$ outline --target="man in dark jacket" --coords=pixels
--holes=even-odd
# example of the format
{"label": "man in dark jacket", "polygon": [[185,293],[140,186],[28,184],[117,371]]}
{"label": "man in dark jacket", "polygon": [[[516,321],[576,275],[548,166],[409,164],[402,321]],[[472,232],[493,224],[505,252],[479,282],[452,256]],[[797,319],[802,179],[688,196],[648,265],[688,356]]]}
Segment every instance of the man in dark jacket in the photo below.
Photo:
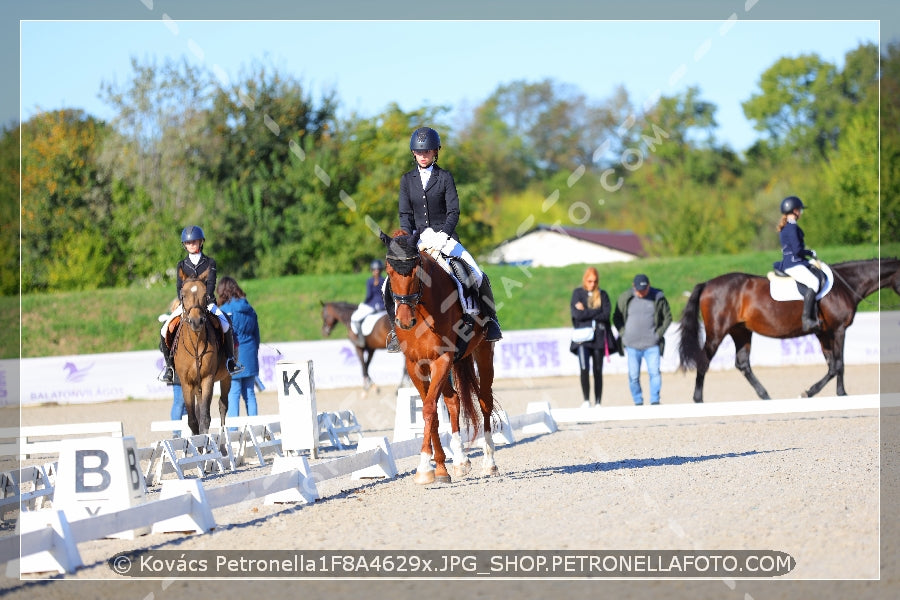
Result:
{"label": "man in dark jacket", "polygon": [[637,274],[633,281],[633,287],[619,296],[612,321],[620,333],[620,354],[624,352],[627,356],[629,385],[635,406],[644,404],[640,380],[640,368],[642,359],[646,362],[650,385],[650,405],[660,404],[661,377],[660,368],[660,360],[664,350],[665,340],[664,335],[672,321],[671,310],[662,290],[650,287],[649,278],[644,274]]}

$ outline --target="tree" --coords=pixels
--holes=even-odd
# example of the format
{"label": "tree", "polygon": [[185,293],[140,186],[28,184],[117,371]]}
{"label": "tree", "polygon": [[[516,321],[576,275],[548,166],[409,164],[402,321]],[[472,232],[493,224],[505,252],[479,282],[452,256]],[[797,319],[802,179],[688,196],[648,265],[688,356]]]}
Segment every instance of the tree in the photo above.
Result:
{"label": "tree", "polygon": [[[109,220],[109,201],[96,160],[96,151],[108,135],[107,126],[79,110],[61,110],[36,115],[22,126],[22,173],[21,182],[22,204],[22,232],[23,292],[59,289],[90,289],[113,284],[115,277],[108,269],[109,264],[103,255],[84,248],[82,244],[94,245],[92,238],[106,239],[104,228]],[[64,262],[66,253],[79,253],[85,262]],[[64,269],[71,271],[67,276],[60,272]]]}

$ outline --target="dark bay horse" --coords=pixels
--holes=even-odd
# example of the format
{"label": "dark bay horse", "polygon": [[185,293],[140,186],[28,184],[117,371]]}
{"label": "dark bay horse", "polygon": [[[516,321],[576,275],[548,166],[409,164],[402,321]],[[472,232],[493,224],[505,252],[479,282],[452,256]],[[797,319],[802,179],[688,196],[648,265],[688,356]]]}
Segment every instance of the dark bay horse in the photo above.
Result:
{"label": "dark bay horse", "polygon": [[322,302],[322,335],[328,337],[337,323],[342,323],[347,327],[348,337],[354,346],[362,368],[364,390],[368,391],[373,384],[368,372],[375,350],[386,348],[386,338],[391,328],[386,313],[379,318],[370,334],[364,337],[362,348],[358,343],[359,336],[352,330],[350,317],[359,305],[347,302]]}
{"label": "dark bay horse", "polygon": [[[418,235],[399,232],[392,238],[381,232],[381,239],[387,248],[386,273],[396,306],[395,330],[405,357],[407,371],[423,402],[424,437],[418,466],[414,481],[419,484],[451,481],[445,465],[446,457],[438,434],[437,397],[442,394],[451,420],[451,450],[453,454],[455,475],[461,476],[469,469],[470,463],[464,452],[459,429],[460,409],[466,422],[477,437],[478,417],[473,401],[477,397],[481,410],[480,419],[484,437],[482,475],[492,476],[500,473],[494,461],[494,446],[491,434],[491,418],[494,411],[493,382],[494,376],[493,343],[485,341],[482,328],[477,318],[464,318],[455,282],[427,253],[420,253],[417,247]],[[432,454],[436,467],[431,467]]]}
{"label": "dark bay horse", "polygon": [[[802,301],[775,301],[770,297],[768,278],[744,273],[729,273],[696,285],[680,319],[681,333],[679,348],[681,370],[697,368],[693,402],[703,402],[703,382],[711,360],[725,336],[730,335],[734,340],[736,352],[735,365],[744,375],[761,399],[770,399],[768,394],[750,368],[751,332],[774,338],[792,338],[806,335],[801,328]],[[813,397],[833,378],[837,377],[837,395],[845,396],[843,351],[846,330],[853,322],[859,303],[867,296],[882,288],[889,287],[900,295],[900,260],[893,258],[852,261],[831,265],[835,280],[831,291],[819,301],[822,329],[815,334],[819,340],[828,368],[826,375],[803,393],[803,397]],[[706,337],[702,345],[698,316],[702,316]]]}
{"label": "dark bay horse", "polygon": [[231,384],[231,378],[226,368],[227,355],[223,343],[217,317],[208,311],[206,301],[206,277],[187,279],[182,272],[183,284],[181,291],[181,300],[183,311],[175,336],[174,365],[182,386],[189,427],[193,435],[208,433],[211,417],[210,410],[215,381],[220,381],[219,411],[223,430],[228,406],[228,394]]}

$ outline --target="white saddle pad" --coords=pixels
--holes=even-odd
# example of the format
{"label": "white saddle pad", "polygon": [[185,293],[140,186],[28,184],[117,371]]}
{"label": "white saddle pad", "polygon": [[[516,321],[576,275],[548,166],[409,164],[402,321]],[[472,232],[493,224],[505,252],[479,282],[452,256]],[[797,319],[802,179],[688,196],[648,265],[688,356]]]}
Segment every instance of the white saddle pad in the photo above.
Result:
{"label": "white saddle pad", "polygon": [[367,336],[371,334],[374,329],[375,325],[380,318],[386,314],[386,311],[377,311],[379,312],[374,312],[365,317],[361,325],[361,332],[363,336]]}
{"label": "white saddle pad", "polygon": [[[796,284],[796,280],[789,276],[782,276],[776,275],[774,271],[766,273],[770,283],[770,294],[773,299],[777,301],[789,301],[802,300],[803,298],[798,289]],[[817,294],[817,299],[821,299],[831,290],[833,283],[833,272],[827,264],[821,261],[816,260],[811,262],[826,274],[827,280]]]}

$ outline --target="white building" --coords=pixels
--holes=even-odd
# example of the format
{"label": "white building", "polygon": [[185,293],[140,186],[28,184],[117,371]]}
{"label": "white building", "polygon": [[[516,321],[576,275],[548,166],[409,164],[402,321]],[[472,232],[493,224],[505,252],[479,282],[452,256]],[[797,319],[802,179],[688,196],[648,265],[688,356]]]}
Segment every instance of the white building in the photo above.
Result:
{"label": "white building", "polygon": [[533,266],[561,266],[586,263],[592,264],[629,261],[645,256],[643,245],[640,237],[629,231],[619,232],[544,225],[540,225],[520,236],[506,240],[486,255],[484,261],[491,264],[519,264]]}

